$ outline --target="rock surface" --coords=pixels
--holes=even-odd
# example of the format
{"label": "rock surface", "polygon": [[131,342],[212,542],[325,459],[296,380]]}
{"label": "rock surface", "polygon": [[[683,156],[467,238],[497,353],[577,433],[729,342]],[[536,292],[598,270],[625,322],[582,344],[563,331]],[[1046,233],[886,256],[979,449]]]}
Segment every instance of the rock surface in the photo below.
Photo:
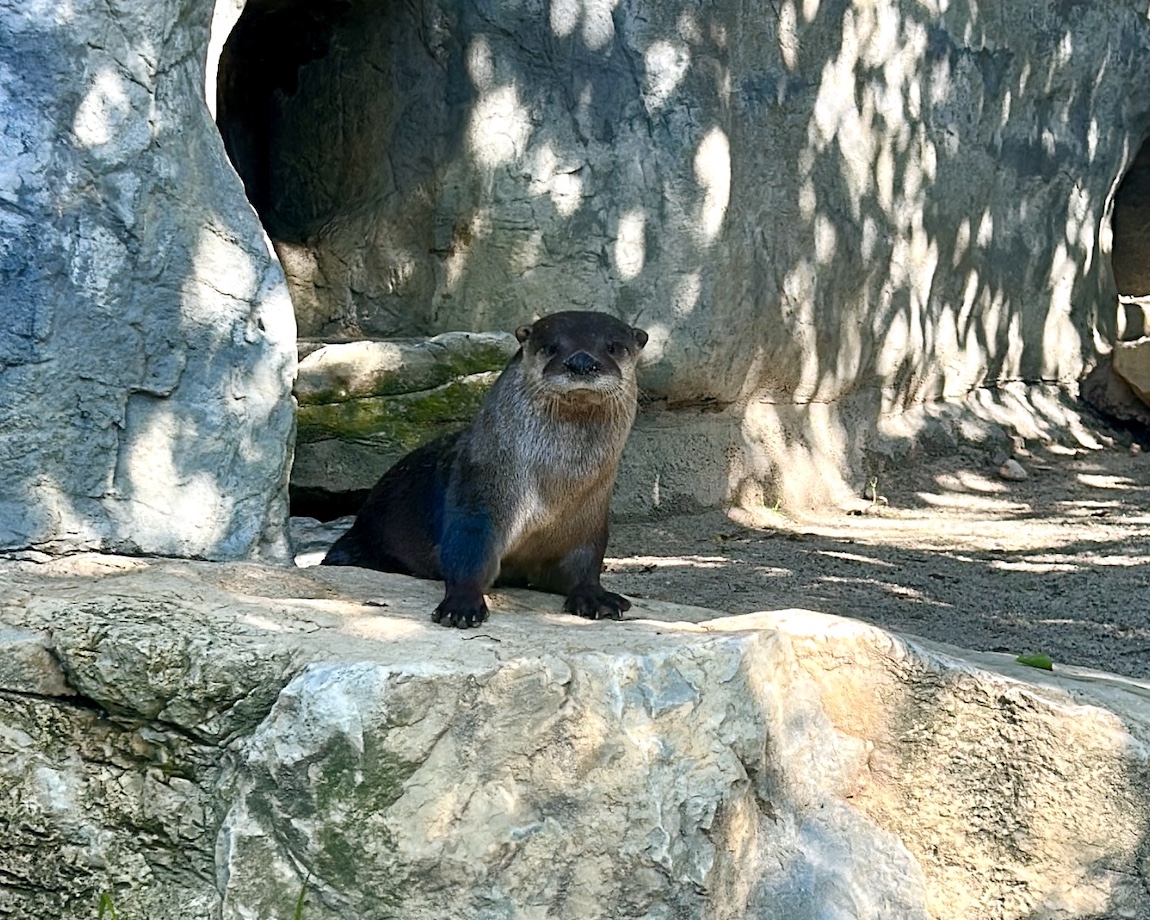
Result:
{"label": "rock surface", "polygon": [[1111,357],[1114,373],[1121,377],[1144,405],[1150,407],[1150,337],[1142,337],[1132,341],[1124,341],[1116,343]]}
{"label": "rock surface", "polygon": [[303,891],[306,918],[810,918],[1063,918],[1147,915],[1150,905],[1141,877],[1150,812],[1150,687],[1097,674],[1036,672],[996,655],[962,655],[845,620],[795,610],[716,619],[713,611],[640,601],[626,623],[590,623],[557,613],[557,599],[519,591],[495,595],[493,619],[478,631],[453,631],[428,623],[438,585],[352,569],[284,570],[261,566],[80,556],[51,562],[1,562],[0,799],[7,839],[0,856],[8,917],[92,918],[101,893],[110,893],[123,918],[291,918]]}
{"label": "rock surface", "polygon": [[497,375],[519,346],[511,333],[447,333],[424,340],[359,341],[330,344],[301,342],[301,361],[294,391],[299,402],[296,449],[291,478],[293,505],[313,501],[322,505],[327,495],[368,491],[382,473],[406,452],[435,437],[457,430],[469,422]]}
{"label": "rock surface", "polygon": [[295,325],[282,271],[268,250],[204,105],[203,86],[210,3],[129,2],[26,3],[0,1],[0,548],[37,547],[60,551],[94,548],[215,558],[286,558],[287,484],[294,416],[290,390],[295,364]]}
{"label": "rock surface", "polygon": [[1073,387],[1115,325],[1110,213],[1120,181],[1150,130],[1150,22],[1134,0],[1104,5],[1037,1],[985,16],[973,2],[764,3],[687,8],[421,0],[420,4],[192,3],[81,0],[62,6],[1,0],[0,22],[0,548],[101,548],[215,558],[284,557],[294,331],[284,278],[226,160],[203,95],[216,92],[220,128],[284,264],[304,331],[372,336],[513,327],[536,313],[577,305],[612,310],[651,330],[642,383],[657,413],[640,425],[634,455],[652,458],[626,490],[657,508],[671,478],[675,502],[764,500],[798,506],[859,493],[875,431],[908,408],[1018,381]]}
{"label": "rock surface", "polygon": [[[1036,0],[987,16],[975,2],[774,3],[683,5],[494,4],[475,0],[425,0],[411,5],[352,5],[339,10],[273,2],[249,8],[224,55],[221,127],[287,269],[302,327],[311,334],[427,334],[450,329],[510,329],[534,315],[572,306],[610,309],[652,331],[645,385],[654,396],[676,402],[760,400],[772,407],[848,402],[863,392],[883,412],[1009,380],[1075,382],[1095,356],[1094,334],[1111,341],[1116,309],[1109,216],[1117,188],[1149,130],[1150,24],[1140,3],[1076,4]],[[306,43],[290,37],[307,26]]]}
{"label": "rock surface", "polygon": [[[1015,384],[1055,384],[1071,391],[1115,338],[1116,292],[1110,250],[1121,248],[1124,267],[1150,260],[1129,207],[1119,242],[1109,219],[1123,178],[1150,129],[1150,21],[1132,0],[1103,6],[1036,0],[988,16],[974,2],[756,3],[687,8],[678,5],[494,4],[472,0],[422,0],[417,4],[325,6],[270,2],[249,7],[221,59],[221,129],[287,271],[302,329],[314,335],[425,335],[452,329],[511,329],[535,315],[573,306],[610,310],[651,331],[640,382],[656,408],[675,410],[647,426],[646,451],[670,466],[697,462],[678,445],[703,433],[718,471],[699,492],[711,503],[757,496],[788,506],[839,503],[860,492],[877,431],[908,409]],[[660,480],[643,470],[643,491],[656,491]]]}

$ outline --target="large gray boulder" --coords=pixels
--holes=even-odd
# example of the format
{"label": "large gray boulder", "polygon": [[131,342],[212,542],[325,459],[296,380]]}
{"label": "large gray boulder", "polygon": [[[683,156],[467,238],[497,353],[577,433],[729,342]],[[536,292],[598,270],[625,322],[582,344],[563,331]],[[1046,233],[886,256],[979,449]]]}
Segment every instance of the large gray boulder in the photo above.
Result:
{"label": "large gray boulder", "polygon": [[295,324],[281,268],[266,247],[260,226],[227,159],[202,97],[211,3],[76,2],[64,4],[5,1],[0,2],[0,548],[35,547],[64,551],[89,547],[212,558],[286,558],[287,483],[293,425],[291,387],[295,365]]}
{"label": "large gray boulder", "polygon": [[525,592],[497,592],[492,619],[477,631],[448,630],[428,622],[440,587],[408,578],[339,567],[288,571],[262,566],[79,556],[42,564],[0,561],[0,826],[5,915],[18,920],[92,920],[102,896],[110,896],[120,916],[172,920],[289,920],[301,900],[307,920],[551,918],[811,920],[969,920],[974,917],[1058,919],[1150,916],[1150,899],[1142,882],[1150,812],[1150,686],[1098,674],[1036,672],[999,655],[960,653],[842,619],[797,610],[718,618],[716,612],[639,600],[633,621],[593,623],[558,613],[559,599]]}

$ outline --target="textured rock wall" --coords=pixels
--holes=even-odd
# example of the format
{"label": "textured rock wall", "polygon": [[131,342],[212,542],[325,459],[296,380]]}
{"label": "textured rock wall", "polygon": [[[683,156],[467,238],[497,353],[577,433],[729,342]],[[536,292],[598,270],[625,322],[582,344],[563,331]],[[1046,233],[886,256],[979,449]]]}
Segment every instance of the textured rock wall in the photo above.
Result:
{"label": "textured rock wall", "polygon": [[222,2],[209,39],[210,3],[74,3],[66,6],[0,2],[0,547],[105,548],[211,557],[283,556],[284,489],[291,431],[292,321],[281,274],[226,162],[204,106],[205,57],[220,48],[220,127],[288,270],[304,329],[363,334],[512,328],[529,315],[574,305],[612,309],[652,331],[642,383],[656,405],[691,406],[691,413],[642,421],[629,492],[655,507],[681,470],[703,482],[675,495],[803,501],[857,482],[873,434],[906,406],[1011,381],[1072,385],[1109,337],[1114,310],[1108,217],[1115,187],[1150,126],[1146,65],[1150,23],[1137,5],[1036,2],[986,13],[971,2],[792,2],[704,7],[557,1],[547,5],[430,0],[415,4],[259,2],[238,18],[233,44],[222,41],[242,5]]}
{"label": "textured rock wall", "polygon": [[204,61],[212,3],[80,1],[69,4],[0,2],[0,547],[99,548],[217,558],[285,558],[286,484],[293,421],[294,321],[281,269],[268,252],[203,101]]}
{"label": "textured rock wall", "polygon": [[0,561],[0,867],[2,910],[15,920],[91,920],[102,894],[111,895],[120,917],[159,920],[289,920],[303,892],[307,920],[423,920],[545,917],[569,920],[825,920],[1066,920],[1150,915],[1144,870],[1150,815],[1147,687],[1101,675],[1037,673],[998,655],[962,657],[850,621],[799,611],[715,619],[715,612],[642,601],[634,613],[659,620],[595,624],[557,614],[558,599],[522,592],[499,592],[486,632],[466,635],[428,623],[438,587],[399,576],[325,567],[289,572],[258,566],[79,557],[41,565]]}
{"label": "textured rock wall", "polygon": [[[737,492],[742,479],[771,484],[784,501],[809,490],[797,475],[799,441],[824,482],[862,465],[863,451],[884,420],[912,406],[1014,381],[1072,387],[1111,338],[1116,309],[1109,220],[1115,189],[1150,127],[1150,25],[1139,3],[1073,4],[1044,0],[987,9],[973,2],[763,2],[698,5],[579,2],[493,4],[477,0],[424,0],[414,5],[352,3],[336,8],[262,4],[245,17],[229,73],[249,87],[264,72],[263,97],[224,92],[221,124],[288,271],[302,327],[318,334],[425,334],[452,329],[512,329],[526,317],[572,306],[609,309],[651,330],[642,383],[655,400],[729,410],[712,421],[712,446],[729,448],[713,478],[719,491]],[[279,40],[292,16],[314,27],[306,48]],[[670,463],[689,462],[672,435],[651,448]]]}
{"label": "textured rock wall", "polygon": [[[975,3],[817,2],[713,6],[553,3],[544,5],[431,0],[410,7],[349,4],[296,59],[291,79],[269,89],[265,159],[236,150],[240,169],[268,197],[263,211],[297,289],[302,325],[378,333],[515,326],[523,317],[572,305],[612,308],[654,329],[647,386],[670,399],[730,401],[752,393],[795,403],[838,399],[862,386],[880,391],[886,409],[929,397],[961,395],[986,380],[1075,380],[1115,308],[1104,220],[1116,185],[1150,125],[1150,107],[1144,102],[1150,27],[1137,3],[1098,5],[1033,2],[986,14]],[[258,16],[250,19],[244,49],[263,52]],[[248,138],[232,118],[224,128]]]}

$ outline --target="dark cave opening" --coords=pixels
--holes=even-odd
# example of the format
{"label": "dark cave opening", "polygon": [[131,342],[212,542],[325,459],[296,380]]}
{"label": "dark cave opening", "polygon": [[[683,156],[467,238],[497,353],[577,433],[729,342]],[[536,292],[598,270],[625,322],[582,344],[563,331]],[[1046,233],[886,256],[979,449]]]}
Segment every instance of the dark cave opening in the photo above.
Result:
{"label": "dark cave opening", "polygon": [[[300,183],[302,163],[291,163],[291,151],[284,151],[281,141],[285,119],[292,119],[291,101],[299,92],[301,68],[329,54],[335,29],[351,18],[352,4],[339,1],[318,6],[303,0],[250,0],[223,46],[217,66],[216,121],[228,157],[244,185],[246,195],[283,260],[283,242],[302,242],[307,232],[292,217],[292,203],[307,193],[306,182]],[[357,512],[367,492],[348,494],[296,487],[293,481],[289,489],[290,514],[326,520]],[[320,134],[331,126],[318,125]],[[296,305],[297,323],[302,311]]]}
{"label": "dark cave opening", "polygon": [[1150,140],[1139,150],[1122,180],[1115,194],[1112,218],[1112,246],[1111,259],[1119,300],[1118,336],[1123,340],[1132,340],[1145,336],[1150,329],[1146,314],[1150,301]]}
{"label": "dark cave opening", "polygon": [[[437,276],[454,232],[454,222],[436,214],[443,169],[459,146],[473,90],[462,64],[462,46],[447,24],[418,4],[382,4],[366,0],[339,0],[318,6],[303,0],[250,0],[222,46],[216,70],[216,120],[227,154],[280,260],[291,296],[303,358],[323,345],[365,339],[422,338],[432,333],[431,314]],[[301,421],[290,491],[292,514],[326,519],[356,512],[366,492],[336,486],[347,470],[330,465],[319,447],[310,466],[301,459],[301,446],[313,445]]]}
{"label": "dark cave opening", "polygon": [[[345,0],[315,6],[303,0],[251,0],[223,45],[217,68],[216,117],[225,148],[285,270],[301,339],[328,341],[429,335],[437,280],[453,240],[455,203],[441,214],[444,173],[460,148],[474,91],[464,65],[463,44],[452,23],[424,5]],[[472,207],[472,183],[467,172],[452,184]]]}
{"label": "dark cave opening", "polygon": [[217,96],[217,124],[228,156],[244,184],[246,194],[272,240],[298,239],[301,228],[290,218],[287,203],[301,191],[283,178],[292,171],[281,167],[282,154],[277,143],[284,117],[291,117],[284,104],[299,91],[300,68],[327,55],[331,47],[334,29],[351,18],[352,4],[338,0],[318,6],[305,0],[250,0],[222,49],[218,65]]}

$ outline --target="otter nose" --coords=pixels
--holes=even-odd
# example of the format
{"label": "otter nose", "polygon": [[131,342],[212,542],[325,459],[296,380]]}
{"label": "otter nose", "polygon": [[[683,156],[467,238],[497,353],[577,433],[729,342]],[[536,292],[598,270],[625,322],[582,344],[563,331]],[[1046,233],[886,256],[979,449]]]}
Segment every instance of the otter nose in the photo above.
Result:
{"label": "otter nose", "polygon": [[564,365],[571,373],[582,376],[592,374],[598,372],[601,368],[600,363],[591,355],[583,351],[579,351],[570,356],[564,361]]}

